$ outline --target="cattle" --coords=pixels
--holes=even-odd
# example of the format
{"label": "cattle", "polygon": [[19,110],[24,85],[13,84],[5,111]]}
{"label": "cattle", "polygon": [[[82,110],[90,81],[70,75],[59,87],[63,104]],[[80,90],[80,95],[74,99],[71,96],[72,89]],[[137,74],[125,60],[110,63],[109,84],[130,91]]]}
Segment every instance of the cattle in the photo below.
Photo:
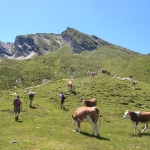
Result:
{"label": "cattle", "polygon": [[94,76],[98,74],[95,72],[91,72],[91,76]]}
{"label": "cattle", "polygon": [[125,81],[132,81],[132,79],[128,77],[123,77],[122,80]]}
{"label": "cattle", "polygon": [[87,71],[86,75],[87,73],[87,76],[91,75],[91,72],[89,71]]}
{"label": "cattle", "polygon": [[138,81],[132,81],[132,84],[134,88],[138,86]]}
{"label": "cattle", "polygon": [[86,100],[85,99],[82,101],[82,105],[84,105],[88,107],[92,107],[97,105],[97,100],[96,99]]}
{"label": "cattle", "polygon": [[111,75],[111,73],[109,72],[105,73],[108,75]]}
{"label": "cattle", "polygon": [[141,132],[142,133],[148,128],[148,124],[150,121],[150,112],[139,112],[141,111],[134,112],[127,110],[125,113],[123,118],[126,119],[130,119],[134,125],[134,133],[136,133],[136,129],[140,132],[140,131],[137,126],[138,126],[139,121],[140,122],[145,124],[145,126],[143,130]]}
{"label": "cattle", "polygon": [[73,90],[74,86],[75,87],[72,81],[68,81],[67,85],[68,87],[69,88],[71,89],[69,90]]}
{"label": "cattle", "polygon": [[120,78],[119,74],[117,74],[113,77],[116,78]]}
{"label": "cattle", "polygon": [[101,72],[103,73],[107,73],[108,71],[104,69],[102,69]]}
{"label": "cattle", "polygon": [[97,75],[97,72],[93,72],[89,71],[86,73],[88,76],[93,76]]}
{"label": "cattle", "polygon": [[107,75],[111,75],[111,73],[106,70],[102,69],[101,71],[102,73]]}
{"label": "cattle", "polygon": [[97,124],[99,117],[100,119],[100,112],[98,108],[96,107],[80,107],[78,108],[77,108],[75,113],[76,114],[72,115],[72,122],[73,124],[77,124],[77,127],[76,131],[80,133],[81,132],[80,127],[81,122],[91,122],[93,125],[93,130],[92,134],[93,136],[96,130],[96,135],[99,136],[100,136],[98,130],[98,122]]}

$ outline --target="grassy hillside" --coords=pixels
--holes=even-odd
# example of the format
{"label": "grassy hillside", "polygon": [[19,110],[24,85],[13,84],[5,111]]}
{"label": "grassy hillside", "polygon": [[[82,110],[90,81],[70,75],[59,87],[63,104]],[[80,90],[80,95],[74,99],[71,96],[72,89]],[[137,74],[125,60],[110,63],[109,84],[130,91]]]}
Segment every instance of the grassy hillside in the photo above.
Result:
{"label": "grassy hillside", "polygon": [[[61,79],[36,86],[27,89],[25,88],[21,88],[5,90],[1,90],[0,105],[0,118],[1,122],[0,126],[1,130],[0,143],[1,143],[0,148],[4,150],[15,150],[20,149],[25,150],[36,149],[45,150],[54,149],[59,150],[63,149],[70,150],[94,150],[98,149],[105,150],[113,150],[120,149],[124,150],[128,149],[131,150],[136,149],[149,150],[150,145],[148,141],[150,131],[148,128],[144,134],[133,134],[133,126],[131,122],[123,119],[124,112],[128,109],[133,111],[140,110],[149,111],[150,91],[150,84],[141,81],[139,87],[134,90],[130,82],[119,80],[115,78],[106,76],[99,74],[94,77],[75,78],[73,81],[75,84],[75,89],[72,91],[68,90],[67,85],[67,80],[64,80],[66,76]],[[72,125],[71,118],[72,114],[75,112],[76,108],[81,106],[81,100],[84,99],[96,98],[98,102],[98,106],[103,117],[101,117],[101,125],[99,126],[100,138],[95,137],[91,137],[92,129],[92,125],[88,123],[81,123],[81,134],[74,132],[76,126]],[[19,122],[15,122],[14,118],[12,102],[15,96],[13,94],[17,92],[23,103],[23,110],[22,110]],[[59,95],[62,90],[67,97],[65,103],[66,111],[59,108]],[[33,102],[34,109],[29,108],[29,102],[27,94],[31,89],[35,91],[36,95]],[[143,125],[139,123],[139,129],[142,130]],[[9,143],[14,140],[20,140],[16,143]]]}
{"label": "grassy hillside", "polygon": [[150,83],[150,77],[149,79],[150,69],[150,56],[142,56],[135,53],[131,51],[126,50],[126,52],[123,48],[116,46],[104,46],[97,50],[89,52],[84,52],[81,54],[74,54],[66,44],[62,48],[47,55],[41,56],[34,56],[33,58],[26,60],[4,60],[0,62],[0,89],[11,89],[15,87],[27,87],[39,84],[45,79],[50,79],[48,80],[55,81],[64,78],[69,78],[75,72],[75,78],[81,78],[85,77],[88,70],[97,72],[103,68],[111,72],[113,77],[115,74],[119,74],[122,77],[128,77],[131,73],[135,80],[144,81]]}
{"label": "grassy hillside", "polygon": [[[64,149],[69,150],[114,150],[118,149],[125,150],[134,150],[136,149],[149,150],[150,145],[148,141],[150,135],[150,131],[148,128],[144,134],[133,134],[133,124],[128,120],[124,120],[123,117],[124,113],[127,109],[135,111],[139,110],[144,111],[149,111],[150,93],[150,56],[144,56],[118,46],[113,45],[101,46],[99,49],[91,51],[85,51],[80,54],[74,54],[68,45],[64,43],[63,47],[58,50],[50,52],[46,55],[42,56],[34,56],[33,58],[26,60],[4,60],[0,62],[0,118],[1,122],[0,127],[1,131],[0,142],[0,149],[5,150],[32,150],[47,150],[52,149],[60,150]],[[99,130],[101,138],[91,137],[92,125],[88,123],[81,123],[81,134],[74,132],[76,126],[72,125],[71,118],[77,107],[80,107],[82,99],[90,99],[92,98],[96,98],[98,102],[98,107],[102,115]],[[19,122],[15,122],[12,103],[17,94],[19,95],[23,103],[23,110],[22,110]],[[132,87],[131,82],[114,78],[115,74],[119,74],[121,78],[128,77],[131,73],[133,76],[133,80],[137,80],[140,86],[135,89]],[[59,94],[63,91],[67,97],[65,104],[66,110],[60,109],[59,104],[60,103]],[[36,94],[33,103],[33,108],[29,108],[29,102],[27,94],[32,89]],[[75,84],[75,89],[71,92],[67,87],[67,81],[72,79]],[[99,72],[96,76],[93,77],[85,75],[88,70]],[[105,76],[99,71],[103,68],[111,72],[111,76]],[[139,123],[139,129],[142,130],[143,125]],[[15,139],[18,143],[12,143]]]}

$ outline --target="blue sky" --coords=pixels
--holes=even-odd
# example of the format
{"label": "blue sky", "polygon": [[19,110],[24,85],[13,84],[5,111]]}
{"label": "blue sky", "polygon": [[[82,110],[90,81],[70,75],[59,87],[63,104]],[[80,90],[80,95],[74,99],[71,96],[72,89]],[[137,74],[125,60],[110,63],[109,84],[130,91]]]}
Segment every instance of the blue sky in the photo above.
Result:
{"label": "blue sky", "polygon": [[17,35],[21,35],[41,33],[50,33],[61,34],[68,26],[89,35],[94,35],[113,44],[118,45],[139,53],[146,54],[150,53],[150,0],[87,0],[0,0],[0,7],[1,5],[0,14],[0,41],[5,42],[14,42]]}

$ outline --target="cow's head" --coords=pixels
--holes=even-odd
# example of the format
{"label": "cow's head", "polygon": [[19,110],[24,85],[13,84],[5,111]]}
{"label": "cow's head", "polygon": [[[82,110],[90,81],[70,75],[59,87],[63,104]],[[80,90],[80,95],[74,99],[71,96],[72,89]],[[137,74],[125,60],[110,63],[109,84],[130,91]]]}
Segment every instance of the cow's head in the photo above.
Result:
{"label": "cow's head", "polygon": [[124,115],[123,118],[126,119],[130,119],[130,117],[129,112],[131,111],[127,110]]}
{"label": "cow's head", "polygon": [[74,126],[77,122],[74,115],[72,115],[72,124],[74,124]]}

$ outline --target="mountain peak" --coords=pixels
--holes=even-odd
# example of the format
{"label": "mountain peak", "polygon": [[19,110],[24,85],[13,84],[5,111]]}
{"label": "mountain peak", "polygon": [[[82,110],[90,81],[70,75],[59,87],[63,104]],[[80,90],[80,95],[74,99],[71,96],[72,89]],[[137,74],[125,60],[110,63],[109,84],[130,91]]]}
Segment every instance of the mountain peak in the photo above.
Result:
{"label": "mountain peak", "polygon": [[91,51],[99,49],[102,46],[114,45],[94,35],[91,36],[81,32],[75,29],[68,27],[67,27],[65,31],[64,30],[61,34],[47,33],[40,33],[34,34],[20,35],[16,36],[15,41],[14,43],[9,43],[0,42],[0,57],[2,58],[15,57],[15,58],[23,56],[23,57],[27,57],[28,56],[32,53],[34,53],[38,55],[44,55],[50,52],[55,51],[62,47],[65,44],[63,43],[67,44],[74,53],[78,53],[79,54],[83,52],[84,51]]}

